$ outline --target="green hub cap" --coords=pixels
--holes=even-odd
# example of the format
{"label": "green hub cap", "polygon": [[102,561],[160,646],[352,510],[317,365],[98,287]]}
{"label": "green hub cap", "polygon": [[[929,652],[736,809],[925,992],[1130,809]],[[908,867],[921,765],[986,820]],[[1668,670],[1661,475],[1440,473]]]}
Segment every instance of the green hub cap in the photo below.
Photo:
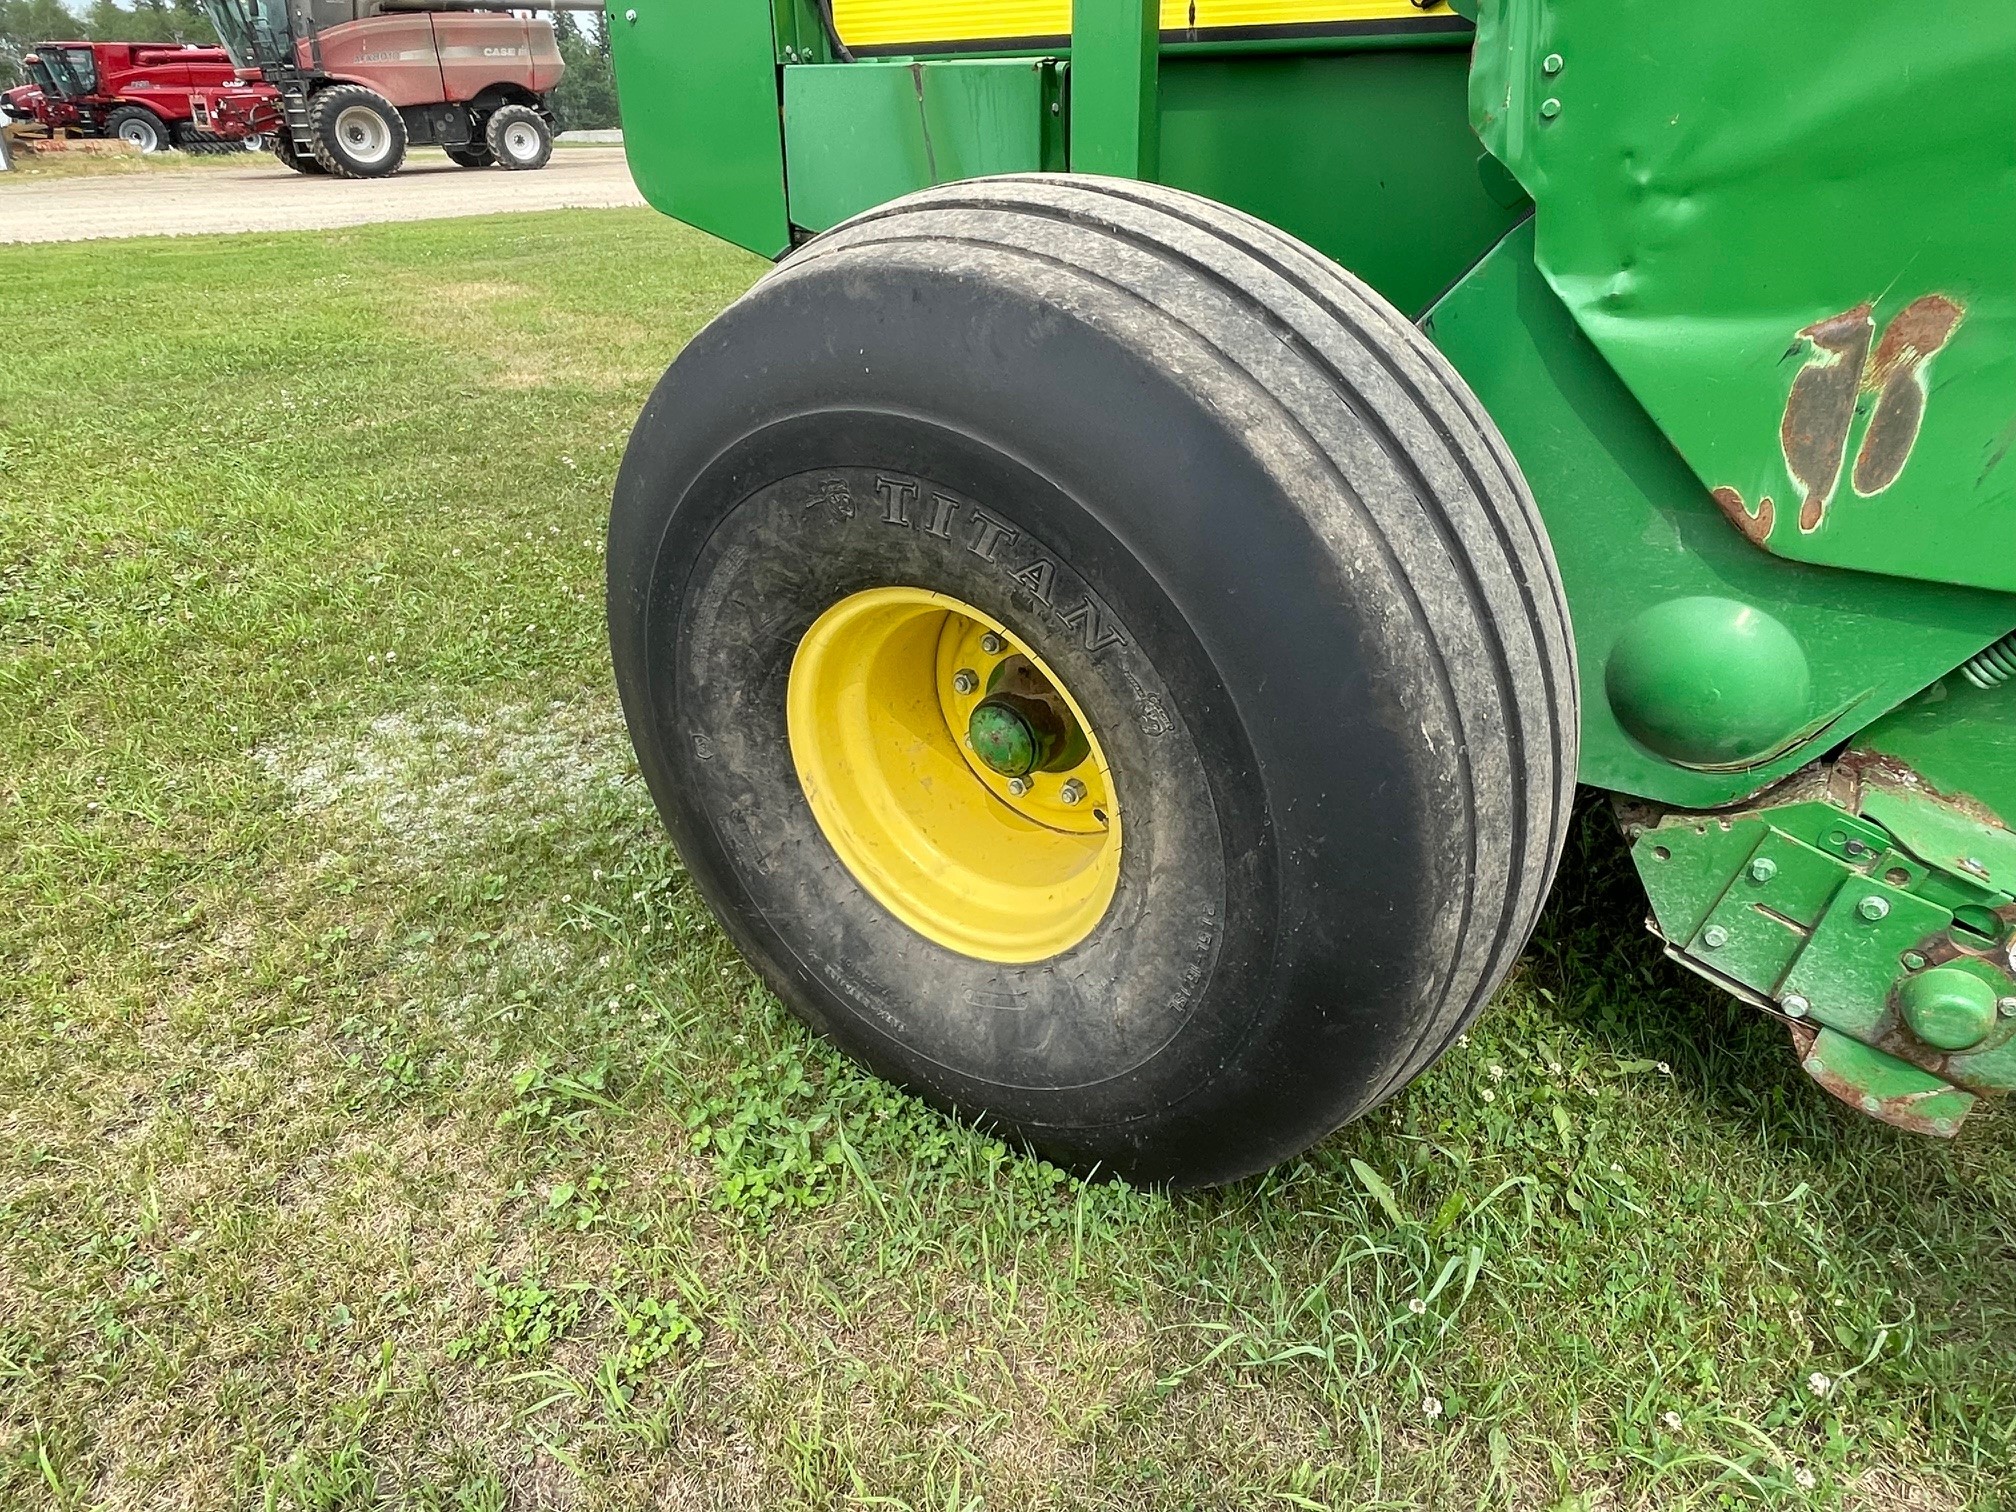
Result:
{"label": "green hub cap", "polygon": [[975,706],[969,719],[968,734],[971,748],[979,759],[995,772],[1008,777],[1025,776],[1037,765],[1038,740],[1029,723],[1017,709],[1000,699],[988,699]]}
{"label": "green hub cap", "polygon": [[1906,1022],[1921,1041],[1942,1050],[1962,1050],[1979,1043],[1996,1024],[1997,993],[1986,981],[1968,971],[1950,966],[1935,968],[1907,979],[1899,988],[1899,1006]]}

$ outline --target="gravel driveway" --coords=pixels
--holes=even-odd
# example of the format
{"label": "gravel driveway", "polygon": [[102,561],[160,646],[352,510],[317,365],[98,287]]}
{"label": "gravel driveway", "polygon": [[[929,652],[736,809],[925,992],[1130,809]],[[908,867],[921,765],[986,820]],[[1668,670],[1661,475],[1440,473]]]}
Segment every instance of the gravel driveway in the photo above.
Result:
{"label": "gravel driveway", "polygon": [[398,174],[384,180],[342,180],[293,174],[266,154],[247,155],[242,166],[46,179],[0,175],[0,242],[36,242],[147,235],[334,228],[376,222],[417,220],[521,210],[642,206],[620,146],[559,148],[546,168],[529,172],[459,169],[434,152],[418,152]]}

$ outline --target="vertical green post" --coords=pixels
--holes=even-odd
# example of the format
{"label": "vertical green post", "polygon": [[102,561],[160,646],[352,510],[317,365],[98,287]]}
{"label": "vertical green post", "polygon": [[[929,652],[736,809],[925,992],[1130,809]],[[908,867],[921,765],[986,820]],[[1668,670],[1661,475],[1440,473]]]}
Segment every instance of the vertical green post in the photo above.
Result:
{"label": "vertical green post", "polygon": [[1070,165],[1073,171],[1153,181],[1157,174],[1159,0],[1074,0],[1070,85],[1071,102]]}

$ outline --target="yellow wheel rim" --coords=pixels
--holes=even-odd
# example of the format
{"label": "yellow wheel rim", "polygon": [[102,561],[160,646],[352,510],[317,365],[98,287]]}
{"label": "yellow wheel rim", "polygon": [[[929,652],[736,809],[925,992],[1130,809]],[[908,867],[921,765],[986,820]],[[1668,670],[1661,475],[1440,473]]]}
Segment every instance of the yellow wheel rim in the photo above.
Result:
{"label": "yellow wheel rim", "polygon": [[[959,600],[921,589],[885,588],[856,593],[828,609],[807,631],[794,657],[787,693],[787,722],[794,765],[813,814],[840,859],[879,903],[921,935],[968,956],[1012,964],[1046,959],[1083,940],[1104,916],[1118,885],[1122,825],[1108,763],[1084,711],[1042,660],[999,622]],[[1072,737],[1049,748],[1047,765],[1014,776],[990,766],[970,744],[976,709],[986,701],[992,711],[1018,690],[1033,691]]]}

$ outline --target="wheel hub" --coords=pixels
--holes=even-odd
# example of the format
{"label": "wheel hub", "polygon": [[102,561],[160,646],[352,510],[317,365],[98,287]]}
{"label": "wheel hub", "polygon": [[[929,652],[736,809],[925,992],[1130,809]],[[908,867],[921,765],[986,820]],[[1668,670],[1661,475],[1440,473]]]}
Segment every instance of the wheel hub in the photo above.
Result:
{"label": "wheel hub", "polygon": [[1039,658],[984,612],[925,589],[893,588],[856,593],[827,610],[806,633],[794,658],[787,693],[787,722],[794,763],[812,813],[843,864],[878,901],[923,935],[969,956],[1005,962],[1042,960],[1076,944],[1098,924],[1117,889],[1121,834],[1110,770],[1079,705]]}

